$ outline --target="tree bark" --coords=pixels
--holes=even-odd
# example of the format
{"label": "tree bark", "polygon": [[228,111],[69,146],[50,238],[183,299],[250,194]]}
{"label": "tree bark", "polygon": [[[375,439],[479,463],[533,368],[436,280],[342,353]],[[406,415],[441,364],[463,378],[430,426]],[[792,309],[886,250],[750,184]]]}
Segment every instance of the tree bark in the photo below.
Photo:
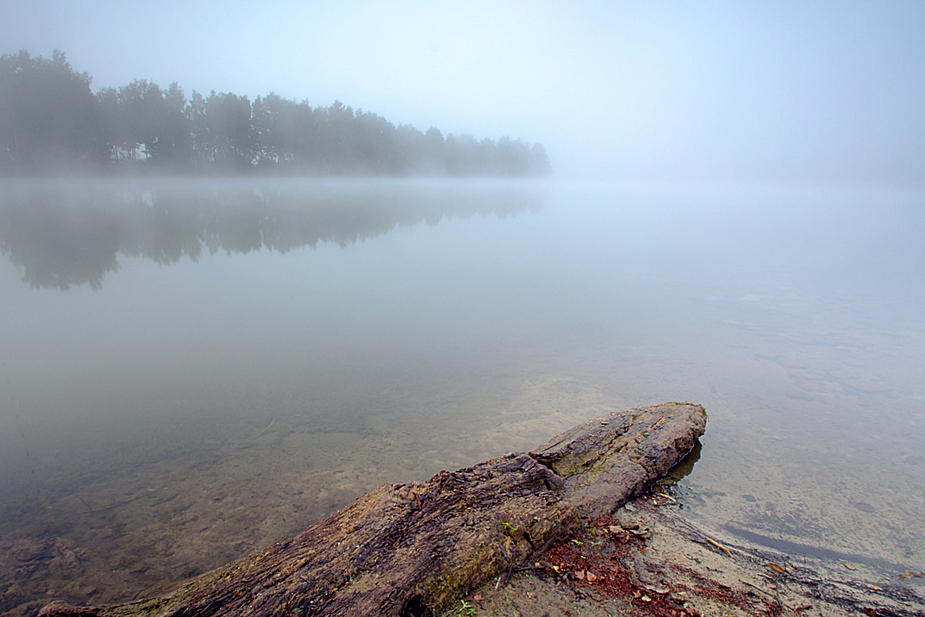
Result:
{"label": "tree bark", "polygon": [[513,453],[453,472],[442,471],[424,483],[384,484],[294,538],[202,576],[161,597],[115,606],[75,607],[56,601],[41,610],[40,617],[145,617],[366,615],[411,616],[439,614],[461,595],[496,576],[527,564],[552,542],[574,529],[581,513],[596,515],[611,512],[644,490],[688,453],[705,430],[706,414],[702,406],[685,403],[668,404],[615,411],[570,429],[530,453]]}

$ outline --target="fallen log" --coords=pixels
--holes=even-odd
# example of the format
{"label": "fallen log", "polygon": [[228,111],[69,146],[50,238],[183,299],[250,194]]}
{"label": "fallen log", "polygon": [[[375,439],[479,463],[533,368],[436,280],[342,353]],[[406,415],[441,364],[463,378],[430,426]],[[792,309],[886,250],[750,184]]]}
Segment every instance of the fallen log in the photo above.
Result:
{"label": "fallen log", "polygon": [[439,614],[460,596],[489,579],[527,564],[553,541],[577,528],[580,513],[595,515],[613,511],[662,476],[688,452],[705,430],[706,414],[702,406],[685,403],[668,404],[615,411],[568,430],[531,453],[513,453],[453,472],[442,471],[424,483],[384,484],[294,538],[192,580],[164,596],[115,606],[76,607],[56,601],[41,610],[40,617],[114,617],[273,616],[356,615],[411,616]]}
{"label": "fallen log", "polygon": [[661,405],[616,411],[583,423],[553,438],[529,455],[564,479],[561,495],[593,517],[609,514],[645,490],[656,479],[663,475],[692,449],[696,440],[705,431],[706,415],[702,407],[689,404],[668,403]]}

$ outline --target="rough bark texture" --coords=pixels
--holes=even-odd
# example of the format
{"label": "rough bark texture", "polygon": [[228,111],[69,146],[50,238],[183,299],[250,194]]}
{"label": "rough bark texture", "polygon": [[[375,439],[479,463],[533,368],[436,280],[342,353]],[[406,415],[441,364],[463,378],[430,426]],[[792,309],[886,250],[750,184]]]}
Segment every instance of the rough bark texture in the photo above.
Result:
{"label": "rough bark texture", "polygon": [[595,514],[613,511],[679,462],[705,430],[706,414],[702,406],[684,403],[669,404],[616,411],[573,428],[528,454],[513,453],[453,472],[440,472],[425,483],[383,484],[343,510],[314,525],[295,538],[200,577],[162,597],[110,607],[74,607],[55,601],[40,612],[41,617],[138,617],[227,615],[244,616],[376,615],[397,616],[437,614],[463,594],[496,575],[524,565],[556,539],[574,529],[581,511]]}
{"label": "rough bark texture", "polygon": [[564,479],[564,485],[559,493],[593,517],[608,514],[642,492],[692,449],[697,439],[705,431],[706,413],[701,406],[682,403],[667,403],[662,405],[615,411],[579,425],[553,438],[529,455]]}

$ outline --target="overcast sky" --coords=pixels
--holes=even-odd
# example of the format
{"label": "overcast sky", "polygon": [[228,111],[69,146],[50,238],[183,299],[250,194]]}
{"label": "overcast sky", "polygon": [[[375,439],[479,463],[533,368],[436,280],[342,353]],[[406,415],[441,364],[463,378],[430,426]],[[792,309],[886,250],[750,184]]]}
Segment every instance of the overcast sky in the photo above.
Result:
{"label": "overcast sky", "polygon": [[364,2],[145,0],[0,0],[0,52],[26,51],[49,57],[55,47],[65,52],[74,69],[92,75],[94,91],[144,78],[164,86],[176,80],[185,90],[232,92],[254,98],[271,92],[325,107],[335,100],[384,116],[394,123],[496,139],[502,135],[546,144],[558,177],[699,181],[847,182],[925,185],[925,2],[850,1],[688,2],[417,1]]}

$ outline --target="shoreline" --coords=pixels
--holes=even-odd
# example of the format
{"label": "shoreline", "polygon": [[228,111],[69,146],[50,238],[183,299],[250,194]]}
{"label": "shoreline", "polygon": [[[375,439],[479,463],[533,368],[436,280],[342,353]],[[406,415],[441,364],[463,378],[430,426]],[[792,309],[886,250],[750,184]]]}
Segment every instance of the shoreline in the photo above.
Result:
{"label": "shoreline", "polygon": [[464,597],[442,617],[465,615],[522,615],[610,617],[614,615],[672,617],[787,615],[838,617],[861,614],[879,616],[914,617],[925,613],[925,572],[900,571],[866,567],[858,563],[790,554],[748,541],[723,530],[706,530],[686,517],[668,488],[658,487],[628,503],[612,515],[585,519],[581,528],[543,553],[530,567],[513,572],[507,582],[500,576]]}

